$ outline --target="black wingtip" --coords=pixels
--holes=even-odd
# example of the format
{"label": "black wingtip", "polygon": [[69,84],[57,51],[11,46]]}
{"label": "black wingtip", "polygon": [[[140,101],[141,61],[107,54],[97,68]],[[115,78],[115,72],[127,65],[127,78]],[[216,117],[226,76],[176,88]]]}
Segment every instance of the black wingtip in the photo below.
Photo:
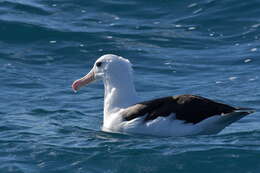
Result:
{"label": "black wingtip", "polygon": [[251,108],[236,108],[235,112],[247,112],[249,114],[256,112],[256,110]]}

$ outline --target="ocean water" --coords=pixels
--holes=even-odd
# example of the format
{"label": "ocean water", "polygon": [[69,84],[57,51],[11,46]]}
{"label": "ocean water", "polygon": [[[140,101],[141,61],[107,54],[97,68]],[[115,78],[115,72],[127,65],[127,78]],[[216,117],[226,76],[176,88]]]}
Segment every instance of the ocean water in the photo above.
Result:
{"label": "ocean water", "polygon": [[[260,0],[185,0],[181,1],[161,0],[127,0],[123,1],[109,0],[86,1],[76,0],[0,0],[0,158],[0,173],[7,173],[104,173],[120,173],[124,172],[135,173],[161,172],[224,173],[260,173],[260,61]],[[72,92],[71,87],[72,82],[87,73],[97,58],[106,53],[117,54],[129,59],[133,64],[136,88],[141,96],[145,99],[181,94],[196,94],[236,106],[256,108],[257,112],[231,125],[217,135],[161,138],[157,137],[106,133],[101,131],[103,102],[103,86],[101,81],[86,87],[77,93]]]}

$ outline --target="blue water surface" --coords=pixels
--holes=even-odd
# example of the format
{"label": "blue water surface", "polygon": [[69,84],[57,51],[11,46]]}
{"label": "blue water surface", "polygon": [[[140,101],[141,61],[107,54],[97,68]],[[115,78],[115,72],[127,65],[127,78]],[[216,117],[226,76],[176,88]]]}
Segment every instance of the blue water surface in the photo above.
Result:
{"label": "blue water surface", "polygon": [[[181,1],[165,0],[127,0],[123,1],[109,0],[84,1],[79,0],[0,0],[0,158],[0,173],[39,173],[123,173],[169,172],[216,173],[260,173],[260,82],[260,0],[185,0]],[[204,136],[159,138],[151,136],[140,136],[105,133],[101,131],[103,102],[103,84],[98,82],[83,89],[78,93],[73,93],[70,87],[72,82],[87,73],[97,58],[106,53],[117,54],[129,59],[133,64],[136,88],[141,96],[145,99],[182,94],[196,94],[236,106],[256,108],[257,112],[233,124],[217,135]]]}

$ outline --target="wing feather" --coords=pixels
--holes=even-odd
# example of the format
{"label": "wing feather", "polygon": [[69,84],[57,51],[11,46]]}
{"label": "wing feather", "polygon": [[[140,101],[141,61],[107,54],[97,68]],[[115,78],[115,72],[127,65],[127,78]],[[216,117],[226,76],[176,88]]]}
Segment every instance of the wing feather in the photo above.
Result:
{"label": "wing feather", "polygon": [[165,117],[175,113],[176,119],[183,120],[188,123],[197,123],[205,119],[215,115],[219,115],[228,113],[232,112],[236,110],[236,108],[222,103],[216,102],[206,98],[198,96],[192,95],[180,95],[178,96],[174,96],[161,98],[153,100],[142,102],[129,107],[122,112],[122,115],[125,121],[129,121],[138,117],[142,116],[146,116],[144,120],[147,121],[155,119],[160,116]]}

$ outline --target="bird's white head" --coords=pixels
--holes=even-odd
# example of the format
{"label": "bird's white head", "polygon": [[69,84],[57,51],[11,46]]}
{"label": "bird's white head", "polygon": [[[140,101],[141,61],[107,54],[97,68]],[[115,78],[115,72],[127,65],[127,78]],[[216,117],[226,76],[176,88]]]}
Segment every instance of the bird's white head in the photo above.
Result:
{"label": "bird's white head", "polygon": [[116,83],[119,83],[125,80],[131,80],[132,82],[132,65],[129,60],[119,56],[111,54],[107,54],[102,56],[96,60],[93,67],[89,73],[80,79],[76,80],[72,85],[72,89],[77,92],[80,88],[97,80],[103,79],[105,84],[107,80],[108,81],[113,85],[119,85]]}

